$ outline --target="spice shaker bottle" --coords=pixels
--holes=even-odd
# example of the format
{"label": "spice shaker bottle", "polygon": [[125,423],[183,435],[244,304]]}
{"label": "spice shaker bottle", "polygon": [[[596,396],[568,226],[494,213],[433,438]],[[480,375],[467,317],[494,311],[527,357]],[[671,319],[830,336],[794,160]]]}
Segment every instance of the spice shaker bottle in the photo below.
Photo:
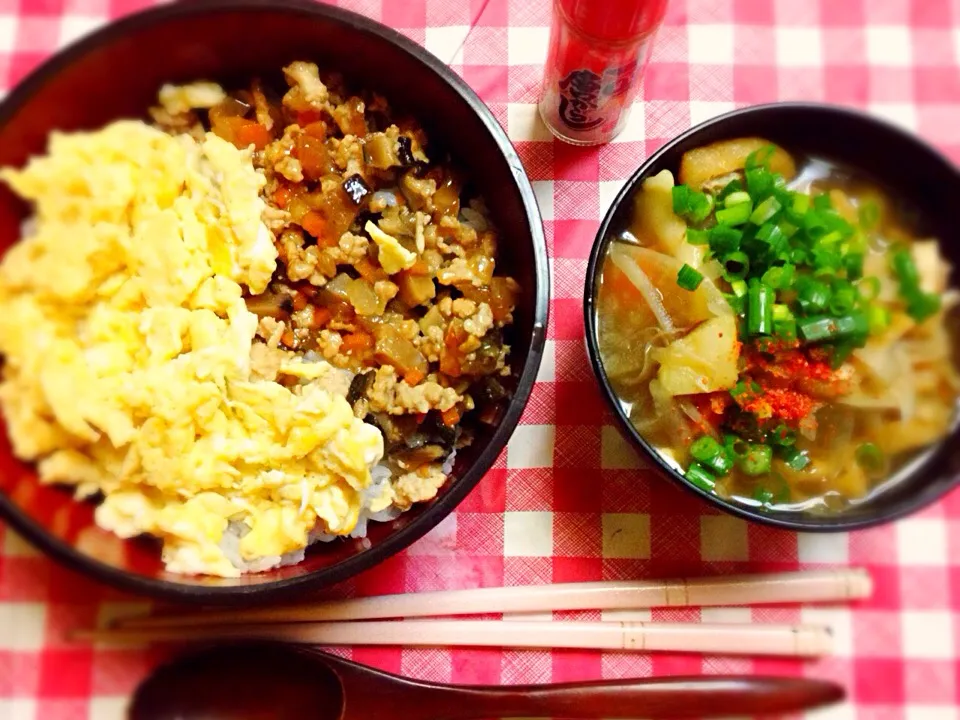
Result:
{"label": "spice shaker bottle", "polygon": [[555,0],[549,50],[539,105],[540,116],[552,133],[560,139],[576,145],[593,145],[607,142],[616,136],[625,125],[652,47],[653,37],[664,16],[667,0]]}

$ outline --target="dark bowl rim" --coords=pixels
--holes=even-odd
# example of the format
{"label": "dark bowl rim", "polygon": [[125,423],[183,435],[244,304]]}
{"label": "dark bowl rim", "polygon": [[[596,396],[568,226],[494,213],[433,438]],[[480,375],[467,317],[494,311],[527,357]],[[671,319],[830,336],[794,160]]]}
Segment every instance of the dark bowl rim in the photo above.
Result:
{"label": "dark bowl rim", "polygon": [[640,184],[672,149],[705,131],[745,116],[787,110],[824,113],[878,126],[913,146],[960,177],[960,170],[938,150],[911,133],[888,121],[849,107],[824,103],[800,101],[767,103],[739,108],[707,120],[690,128],[658,148],[626,181],[607,210],[593,242],[586,271],[583,301],[585,342],[590,363],[607,405],[616,417],[620,431],[654,463],[654,469],[681,487],[716,507],[737,517],[779,529],[801,532],[844,532],[876,526],[908,515],[939,499],[956,483],[943,486],[931,486],[895,506],[890,511],[874,515],[850,517],[835,516],[826,524],[811,515],[805,520],[762,513],[750,507],[727,501],[691,483],[667,462],[631,423],[619,403],[603,368],[598,346],[595,312],[595,297],[598,275],[611,238],[609,234],[611,224],[623,203],[629,200]]}
{"label": "dark bowl rim", "polygon": [[0,125],[4,124],[46,82],[84,53],[132,31],[174,18],[205,14],[215,11],[270,11],[320,16],[398,47],[443,80],[479,117],[512,171],[514,182],[525,209],[532,236],[536,293],[527,300],[533,305],[533,329],[531,343],[515,393],[500,424],[474,464],[453,483],[452,488],[408,524],[386,537],[377,545],[333,565],[299,576],[255,584],[220,587],[181,583],[173,579],[155,579],[117,568],[79,551],[45,530],[0,490],[0,517],[22,536],[57,561],[122,590],[166,600],[235,604],[271,601],[290,597],[293,593],[332,586],[387,559],[422,537],[453,511],[493,465],[515,429],[530,396],[543,354],[548,314],[550,282],[545,235],[536,197],[516,150],[488,107],[458,75],[422,46],[385,25],[348,10],[329,5],[298,0],[196,0],[192,2],[177,2],[137,12],[109,23],[53,54],[19,83],[0,103]]}

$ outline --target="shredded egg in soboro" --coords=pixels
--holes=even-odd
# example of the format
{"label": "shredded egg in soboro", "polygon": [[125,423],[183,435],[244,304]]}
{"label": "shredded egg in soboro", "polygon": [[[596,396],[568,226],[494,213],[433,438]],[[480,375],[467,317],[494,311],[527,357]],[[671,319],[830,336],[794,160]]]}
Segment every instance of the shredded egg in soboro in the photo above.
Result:
{"label": "shredded egg in soboro", "polygon": [[355,418],[345,398],[324,388],[324,376],[340,372],[323,362],[281,367],[281,373],[311,380],[289,387],[251,374],[251,348],[258,321],[243,301],[244,285],[253,295],[264,291],[276,266],[277,252],[261,219],[263,175],[252,167],[251,155],[210,133],[200,142],[186,135],[173,137],[137,121],[120,121],[96,132],[52,135],[47,156],[35,158],[22,170],[4,170],[0,177],[36,208],[35,225],[0,262],[0,350],[5,358],[0,400],[17,457],[37,463],[42,482],[73,484],[79,497],[103,493],[95,521],[123,538],[147,533],[163,540],[163,559],[169,571],[234,576],[249,566],[264,570],[306,547],[311,530],[345,536],[355,526],[371,470],[383,454],[380,430]]}

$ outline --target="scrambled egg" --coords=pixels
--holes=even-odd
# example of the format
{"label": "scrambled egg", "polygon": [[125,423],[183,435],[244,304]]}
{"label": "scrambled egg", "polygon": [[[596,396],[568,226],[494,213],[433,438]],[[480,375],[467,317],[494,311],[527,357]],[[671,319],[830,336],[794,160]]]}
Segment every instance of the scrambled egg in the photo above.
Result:
{"label": "scrambled egg", "polygon": [[397,239],[382,230],[372,221],[366,221],[365,230],[375,242],[379,249],[378,259],[384,271],[391,275],[411,267],[415,264],[417,258],[416,254],[405,249]]}
{"label": "scrambled egg", "polygon": [[0,262],[0,351],[6,357],[0,398],[15,451],[21,459],[37,461],[42,481],[74,484],[79,497],[103,493],[96,523],[125,538],[147,532],[163,540],[163,557],[169,571],[236,576],[246,567],[267,568],[307,546],[310,531],[347,535],[355,526],[372,468],[383,454],[380,430],[355,418],[345,398],[324,388],[323,377],[336,369],[322,362],[308,366],[291,360],[280,371],[298,379],[292,388],[252,376],[250,357],[258,318],[246,309],[242,292],[264,292],[277,263],[271,235],[261,220],[263,176],[253,168],[250,154],[209,133],[201,143],[186,135],[173,137],[137,121],[120,121],[96,132],[52,135],[47,156],[35,158],[22,170],[3,170],[0,177],[36,207],[34,227]]}

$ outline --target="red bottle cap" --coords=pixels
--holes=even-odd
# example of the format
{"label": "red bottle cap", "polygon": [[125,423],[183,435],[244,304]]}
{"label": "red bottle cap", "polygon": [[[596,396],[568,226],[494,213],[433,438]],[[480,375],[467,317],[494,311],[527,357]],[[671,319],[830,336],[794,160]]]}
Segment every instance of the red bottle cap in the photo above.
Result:
{"label": "red bottle cap", "polygon": [[667,0],[558,0],[558,7],[570,24],[582,33],[604,41],[628,41],[653,31],[660,23],[665,13]]}

